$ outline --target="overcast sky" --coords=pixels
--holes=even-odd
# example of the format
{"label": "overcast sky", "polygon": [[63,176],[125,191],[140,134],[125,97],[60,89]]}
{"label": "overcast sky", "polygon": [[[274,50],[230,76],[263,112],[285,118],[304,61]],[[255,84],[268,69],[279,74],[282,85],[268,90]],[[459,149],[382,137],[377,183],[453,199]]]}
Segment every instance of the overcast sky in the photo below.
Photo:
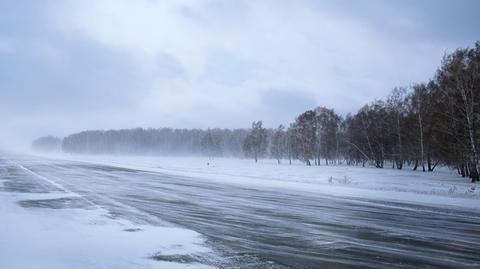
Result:
{"label": "overcast sky", "polygon": [[253,0],[249,1],[183,0],[174,1],[128,0],[29,1],[1,0],[0,5],[0,135],[4,145],[12,139],[25,141],[37,136],[50,134],[62,136],[85,129],[129,128],[134,127],[248,127],[252,120],[262,119],[270,127],[293,121],[296,115],[315,106],[328,106],[343,114],[356,111],[364,104],[376,98],[383,98],[394,86],[405,86],[430,79],[439,65],[442,55],[459,47],[472,46],[480,36],[480,1],[413,1],[351,1]]}

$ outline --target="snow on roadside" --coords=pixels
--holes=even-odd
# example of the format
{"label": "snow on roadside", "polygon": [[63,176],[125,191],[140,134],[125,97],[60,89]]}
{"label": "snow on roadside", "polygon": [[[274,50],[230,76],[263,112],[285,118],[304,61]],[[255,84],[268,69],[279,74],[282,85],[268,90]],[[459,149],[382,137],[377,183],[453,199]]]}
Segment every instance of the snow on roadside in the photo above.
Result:
{"label": "snow on roadside", "polygon": [[163,173],[174,175],[205,179],[226,183],[271,188],[316,192],[324,194],[366,198],[416,203],[473,208],[480,209],[480,187],[475,184],[469,183],[468,179],[459,177],[454,171],[446,168],[440,168],[431,173],[426,173],[409,169],[400,170],[388,168],[380,169],[369,167],[355,167],[343,165],[337,166],[315,166],[307,167],[299,162],[289,166],[286,162],[279,165],[273,160],[260,160],[258,164],[248,159],[217,158],[211,159],[204,157],[160,157],[96,155],[59,155],[51,157],[57,159],[62,159],[96,163]]}
{"label": "snow on roadside", "polygon": [[185,264],[154,260],[149,257],[159,254],[164,255],[199,255],[210,251],[204,244],[204,239],[196,232],[184,229],[171,227],[137,226],[127,221],[111,218],[105,210],[94,208],[84,209],[74,208],[60,209],[38,208],[23,208],[17,202],[28,200],[41,200],[69,198],[72,194],[58,193],[33,194],[0,192],[0,268],[33,268],[42,269],[69,268],[73,269],[78,268],[209,268],[197,263]]}

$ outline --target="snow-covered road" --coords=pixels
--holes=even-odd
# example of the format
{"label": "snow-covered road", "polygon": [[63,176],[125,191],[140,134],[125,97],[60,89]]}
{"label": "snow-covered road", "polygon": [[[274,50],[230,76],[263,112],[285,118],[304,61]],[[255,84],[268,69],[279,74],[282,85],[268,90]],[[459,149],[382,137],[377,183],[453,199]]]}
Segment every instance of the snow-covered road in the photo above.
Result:
{"label": "snow-covered road", "polygon": [[[197,267],[201,264],[212,267],[233,268],[480,268],[480,209],[474,207],[446,206],[424,203],[415,203],[346,195],[287,188],[274,188],[260,184],[247,184],[196,177],[163,173],[159,171],[137,169],[111,164],[53,159],[18,155],[0,157],[1,175],[0,193],[66,193],[70,196],[42,200],[26,199],[16,203],[31,211],[48,209],[61,210],[76,208],[84,210],[99,208],[108,212],[111,218],[126,221],[132,226],[147,227],[177,227],[198,233],[202,250],[180,255],[153,255],[157,262],[172,262]],[[0,239],[0,250],[8,248]],[[158,241],[162,240],[161,231],[150,236],[159,236]],[[151,249],[149,253],[160,253],[159,249]],[[478,203],[478,198],[470,201]],[[155,266],[148,263],[144,267]]]}

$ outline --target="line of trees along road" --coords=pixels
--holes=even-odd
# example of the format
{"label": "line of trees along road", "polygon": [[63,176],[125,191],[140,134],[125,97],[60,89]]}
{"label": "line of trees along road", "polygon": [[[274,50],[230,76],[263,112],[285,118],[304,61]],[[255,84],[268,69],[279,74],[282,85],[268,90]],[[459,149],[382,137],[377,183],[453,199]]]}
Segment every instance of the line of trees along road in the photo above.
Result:
{"label": "line of trees along road", "polygon": [[299,160],[308,165],[332,165],[340,163],[352,165],[370,165],[381,169],[387,165],[397,169],[408,167],[414,170],[432,171],[439,165],[446,165],[456,169],[464,177],[469,177],[474,181],[479,181],[480,161],[479,143],[480,136],[477,130],[480,123],[480,41],[472,48],[461,48],[444,57],[438,70],[429,82],[415,84],[407,88],[394,88],[385,100],[376,100],[360,108],[356,114],[351,114],[341,117],[332,109],[321,107],[306,111],[300,115],[287,127],[281,125],[275,129],[264,128],[262,121],[254,121],[251,128],[234,130],[224,129],[139,129],[82,132],[66,137],[62,144],[63,151],[73,153],[193,154],[213,156],[241,156],[252,157],[256,162],[260,158],[275,158],[279,163],[283,160]]}

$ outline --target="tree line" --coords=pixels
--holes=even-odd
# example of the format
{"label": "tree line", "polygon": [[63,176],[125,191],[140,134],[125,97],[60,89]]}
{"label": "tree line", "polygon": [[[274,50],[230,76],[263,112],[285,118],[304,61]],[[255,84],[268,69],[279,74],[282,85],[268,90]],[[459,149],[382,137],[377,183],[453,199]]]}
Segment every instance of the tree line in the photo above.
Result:
{"label": "tree line", "polygon": [[287,126],[281,125],[275,129],[265,128],[262,121],[254,121],[250,129],[207,129],[173,129],[169,128],[153,129],[135,129],[100,131],[87,131],[71,135],[63,139],[62,150],[69,153],[116,153],[139,154],[173,154],[177,155],[192,154],[211,156],[252,157],[256,162],[260,158],[274,158],[280,163],[284,159],[290,163],[294,160],[299,160],[308,165],[332,165],[340,163],[383,168],[388,165],[397,169],[406,168],[427,172],[432,171],[439,165],[446,165],[455,169],[464,177],[469,177],[474,181],[478,181],[480,169],[479,143],[480,139],[477,129],[480,123],[480,41],[472,48],[460,48],[444,56],[440,66],[431,80],[406,87],[397,87],[383,100],[377,100],[365,105],[354,114],[349,114],[343,117],[330,108],[320,107],[305,111]]}
{"label": "tree line", "polygon": [[62,139],[57,137],[51,136],[47,136],[45,137],[41,137],[37,139],[35,139],[32,143],[32,149],[36,151],[51,152],[59,151],[61,149],[62,143]]}
{"label": "tree line", "polygon": [[248,130],[242,129],[210,129],[206,130],[198,129],[174,129],[170,128],[150,129],[136,128],[134,129],[110,130],[101,130],[85,131],[68,136],[63,139],[62,146],[62,150],[67,153],[84,154],[131,154],[174,155],[204,155],[212,157],[221,156],[226,156],[239,157],[244,155],[242,149],[245,138],[248,134]]}
{"label": "tree line", "polygon": [[[462,177],[470,177],[474,182],[479,180],[480,165],[479,146],[480,136],[477,129],[480,124],[480,41],[472,48],[462,48],[444,56],[440,66],[432,79],[424,83],[419,83],[407,88],[394,88],[385,100],[377,100],[365,105],[355,114],[348,114],[344,119],[331,109],[321,107],[301,113],[287,129],[281,125],[272,134],[270,155],[279,161],[284,158],[302,160],[307,165],[319,165],[323,162],[327,165],[342,162],[352,165],[371,165],[381,169],[388,164],[393,168],[402,169],[406,165],[414,170],[432,171],[440,164],[455,168]],[[249,135],[260,132],[261,125],[255,122]],[[264,147],[257,146],[263,152]]]}

